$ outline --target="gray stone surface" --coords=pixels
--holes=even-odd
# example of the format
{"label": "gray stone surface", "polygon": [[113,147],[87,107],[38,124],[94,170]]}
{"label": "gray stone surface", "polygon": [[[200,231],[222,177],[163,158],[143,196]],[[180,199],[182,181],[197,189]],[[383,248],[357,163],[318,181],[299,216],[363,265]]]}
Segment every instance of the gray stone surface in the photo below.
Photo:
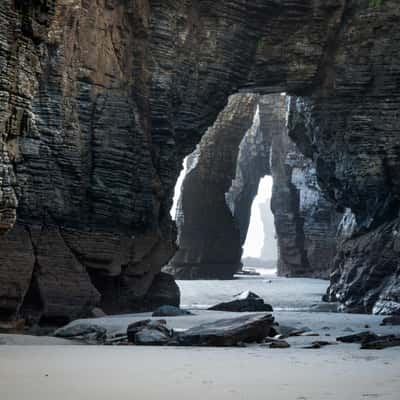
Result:
{"label": "gray stone surface", "polygon": [[243,342],[254,342],[261,341],[269,335],[274,319],[270,314],[253,314],[241,317],[229,319],[224,319],[194,327],[186,331],[180,335],[178,340],[181,345],[194,346],[230,346],[237,345]]}

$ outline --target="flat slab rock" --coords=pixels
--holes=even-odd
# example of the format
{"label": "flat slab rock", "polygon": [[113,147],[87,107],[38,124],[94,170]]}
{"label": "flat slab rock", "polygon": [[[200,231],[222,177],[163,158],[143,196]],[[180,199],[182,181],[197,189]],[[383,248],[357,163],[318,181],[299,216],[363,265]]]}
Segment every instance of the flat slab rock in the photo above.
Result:
{"label": "flat slab rock", "polygon": [[223,302],[215,305],[209,308],[209,310],[217,311],[238,312],[259,312],[261,311],[270,312],[274,311],[271,305],[265,303],[263,299],[256,294],[250,291],[246,291],[234,296],[234,299],[228,302]]}
{"label": "flat slab rock", "polygon": [[254,315],[248,315],[241,317],[229,319],[224,319],[209,323],[206,323],[190,329],[184,332],[178,336],[178,341],[179,345],[188,346],[234,346],[241,343],[260,342],[269,336],[274,320],[273,316],[269,314],[258,314]]}

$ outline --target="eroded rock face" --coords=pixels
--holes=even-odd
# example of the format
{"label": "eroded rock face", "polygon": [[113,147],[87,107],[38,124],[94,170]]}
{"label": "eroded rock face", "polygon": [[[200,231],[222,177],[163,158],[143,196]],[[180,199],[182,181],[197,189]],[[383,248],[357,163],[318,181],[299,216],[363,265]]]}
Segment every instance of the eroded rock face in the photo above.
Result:
{"label": "eroded rock face", "polygon": [[392,313],[400,309],[399,296],[399,268],[396,241],[399,206],[399,165],[400,161],[399,142],[399,94],[398,89],[400,51],[395,43],[399,38],[398,22],[400,18],[400,10],[396,2],[388,1],[378,7],[367,7],[363,2],[350,2],[347,6],[326,63],[325,73],[322,77],[320,88],[311,96],[300,98],[294,103],[292,114],[292,128],[290,134],[299,145],[300,150],[314,159],[319,185],[340,210],[350,209],[353,215],[351,227],[342,239],[335,262],[331,288],[328,293],[331,300],[339,300],[346,311]]}
{"label": "eroded rock face", "polygon": [[398,261],[400,249],[400,221],[397,219],[392,222],[385,223],[378,228],[368,233],[345,239],[340,243],[339,250],[335,259],[334,268],[328,293],[328,299],[332,301],[340,301],[342,310],[347,312],[385,314],[400,314],[400,271]]}
{"label": "eroded rock face", "polygon": [[[48,309],[60,317],[85,310],[86,306],[76,307],[76,297],[95,304],[101,293],[104,309],[128,310],[139,306],[155,276],[175,251],[175,232],[169,217],[173,187],[183,155],[188,154],[225,105],[228,96],[241,88],[264,93],[285,91],[300,96],[296,115],[305,122],[307,129],[293,129],[290,133],[303,153],[313,158],[320,186],[340,208],[352,208],[361,234],[373,231],[397,218],[399,189],[398,106],[399,8],[396,0],[386,0],[380,7],[367,0],[346,1],[262,0],[219,0],[132,1],[106,0],[3,0],[0,6],[0,128],[0,228],[1,232],[15,228],[0,244],[0,257],[9,263],[1,265],[1,314],[13,317],[26,299],[24,306],[37,307],[39,295],[25,297],[27,293],[40,293],[44,289],[31,287],[25,282],[35,282],[35,261],[27,267],[34,238],[26,239],[26,232],[54,232],[56,254],[66,251],[65,265],[59,267],[57,274],[73,265],[78,268],[89,294],[75,293],[69,304],[57,303],[67,301],[69,297],[46,288]],[[27,244],[27,256],[21,265],[9,246],[9,242]],[[16,277],[9,267],[10,263],[21,275]],[[344,260],[340,266],[353,268]],[[367,262],[366,271],[374,267]]]}
{"label": "eroded rock face", "polygon": [[337,231],[341,215],[336,212],[334,204],[322,192],[318,184],[315,168],[312,160],[306,158],[288,136],[291,131],[291,126],[286,127],[286,121],[282,114],[285,112],[285,107],[276,107],[276,114],[282,116],[276,120],[282,126],[278,129],[274,130],[275,134],[273,138],[271,153],[272,170],[274,182],[271,204],[275,220],[279,254],[278,261],[278,274],[283,276],[328,278],[331,271],[333,259],[336,253],[337,239]]}
{"label": "eroded rock face", "polygon": [[[226,195],[226,201],[239,227],[240,233],[240,242],[243,247],[245,242],[250,222],[252,202],[257,194],[260,179],[267,174],[270,174],[270,149],[272,132],[268,129],[261,129],[261,108],[260,104],[264,97],[260,97],[256,112],[254,116],[253,125],[243,138],[239,146],[235,177]],[[276,98],[280,95],[271,95],[272,98]]]}
{"label": "eroded rock face", "polygon": [[182,185],[181,206],[183,216],[180,220],[179,249],[166,270],[181,279],[221,279],[232,278],[234,273],[239,270],[242,250],[241,245],[242,241],[240,227],[234,215],[228,206],[225,195],[228,191],[235,176],[240,143],[253,123],[253,117],[257,106],[258,96],[252,95],[235,95],[230,98],[228,105],[219,116],[213,127],[209,129],[202,139],[193,160],[191,160],[186,177]]}

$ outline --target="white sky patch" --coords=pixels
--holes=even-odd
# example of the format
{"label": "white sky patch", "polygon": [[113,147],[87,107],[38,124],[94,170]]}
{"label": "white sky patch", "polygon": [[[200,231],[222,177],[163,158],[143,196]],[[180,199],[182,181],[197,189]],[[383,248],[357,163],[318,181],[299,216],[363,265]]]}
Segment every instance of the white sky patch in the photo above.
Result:
{"label": "white sky patch", "polygon": [[[261,254],[261,250],[264,243],[264,231],[263,222],[262,222],[259,204],[266,203],[270,204],[270,200],[272,195],[272,189],[273,181],[270,176],[266,176],[260,180],[257,195],[254,200],[252,205],[249,229],[243,249],[243,257],[252,257],[259,258]],[[272,231],[274,228],[272,225],[271,227]]]}
{"label": "white sky patch", "polygon": [[172,220],[176,220],[176,211],[179,198],[180,197],[182,184],[185,177],[187,168],[186,164],[187,156],[183,161],[182,165],[182,169],[175,186],[174,192],[173,203],[170,213]]}

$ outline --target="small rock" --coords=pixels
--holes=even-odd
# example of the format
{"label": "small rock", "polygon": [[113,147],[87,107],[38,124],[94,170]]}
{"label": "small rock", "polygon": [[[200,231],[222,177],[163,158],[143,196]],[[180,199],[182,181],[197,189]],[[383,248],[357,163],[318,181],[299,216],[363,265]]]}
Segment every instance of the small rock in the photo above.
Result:
{"label": "small rock", "polygon": [[272,306],[265,303],[263,299],[256,294],[250,291],[245,291],[234,296],[234,300],[227,302],[220,303],[209,308],[209,310],[217,311],[240,312],[252,312],[263,311],[272,312],[273,310]]}
{"label": "small rock", "polygon": [[392,315],[394,316],[387,317],[383,319],[381,324],[382,326],[389,325],[396,326],[400,325],[400,315]]}
{"label": "small rock", "polygon": [[[150,330],[154,330],[160,332],[165,336],[172,337],[172,331],[168,328],[165,320],[154,320],[146,319],[148,320],[143,320],[130,324],[127,329],[127,333],[128,341],[132,343],[139,344],[144,344],[145,339],[141,335],[139,340],[144,342],[142,343],[137,343],[136,338],[138,333],[145,329]],[[154,339],[159,335],[154,334]]]}
{"label": "small rock", "polygon": [[150,319],[148,319],[139,321],[133,323],[128,326],[127,331],[128,340],[133,343],[134,343],[134,341],[136,333],[145,328],[151,321]]}
{"label": "small rock", "polygon": [[165,305],[158,308],[153,312],[152,316],[155,317],[171,317],[182,316],[193,315],[192,313],[186,310],[183,310],[177,307],[168,305]]}
{"label": "small rock", "polygon": [[312,331],[308,328],[300,328],[302,329],[293,330],[288,333],[289,338],[290,337],[295,336],[321,336],[317,333]]}
{"label": "small rock", "polygon": [[374,349],[379,350],[391,347],[400,346],[400,336],[390,335],[386,335],[388,336],[380,336],[376,339],[363,342],[361,346],[361,349]]}
{"label": "small rock", "polygon": [[91,314],[93,318],[99,318],[106,317],[107,315],[101,308],[97,307],[96,307],[91,310]]}
{"label": "small rock", "polygon": [[101,340],[105,337],[107,332],[105,328],[94,324],[78,323],[79,324],[68,325],[64,327],[58,329],[54,332],[54,336],[59,337],[65,338],[69,338],[84,337],[90,335],[90,338],[95,337]]}
{"label": "small rock", "polygon": [[321,348],[325,346],[333,345],[337,345],[337,343],[325,341],[314,341],[308,346],[302,347],[305,349],[317,349]]}
{"label": "small rock", "polygon": [[378,338],[378,336],[372,332],[368,331],[364,331],[366,332],[362,332],[350,335],[339,337],[335,340],[345,343],[363,343],[374,340]]}
{"label": "small rock", "polygon": [[287,348],[291,347],[290,345],[287,341],[283,340],[273,340],[269,345],[270,348]]}
{"label": "small rock", "polygon": [[158,329],[145,327],[141,330],[135,334],[134,343],[137,345],[163,345],[167,344],[170,340],[171,336],[168,335]]}

